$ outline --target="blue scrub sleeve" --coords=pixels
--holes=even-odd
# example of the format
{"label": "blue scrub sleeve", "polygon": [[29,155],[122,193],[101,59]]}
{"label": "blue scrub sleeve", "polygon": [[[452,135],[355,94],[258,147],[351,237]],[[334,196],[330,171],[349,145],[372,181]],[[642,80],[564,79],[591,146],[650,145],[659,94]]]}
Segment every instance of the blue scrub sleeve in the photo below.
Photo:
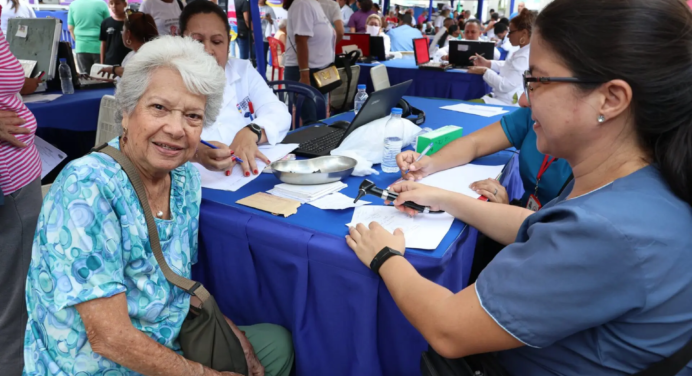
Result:
{"label": "blue scrub sleeve", "polygon": [[[517,241],[503,249],[480,275],[476,284],[476,291],[484,309],[504,329],[526,345],[539,348],[548,346],[575,333],[612,321],[629,311],[643,307],[645,303],[644,278],[640,268],[642,262],[629,244],[627,239],[606,219],[577,207],[544,209],[550,213],[539,212],[528,218],[522,226]],[[541,222],[531,221],[533,216],[540,216]]]}
{"label": "blue scrub sleeve", "polygon": [[501,120],[501,125],[507,137],[512,145],[517,149],[521,149],[524,139],[533,125],[531,118],[531,110],[527,108],[521,108],[505,116]]}

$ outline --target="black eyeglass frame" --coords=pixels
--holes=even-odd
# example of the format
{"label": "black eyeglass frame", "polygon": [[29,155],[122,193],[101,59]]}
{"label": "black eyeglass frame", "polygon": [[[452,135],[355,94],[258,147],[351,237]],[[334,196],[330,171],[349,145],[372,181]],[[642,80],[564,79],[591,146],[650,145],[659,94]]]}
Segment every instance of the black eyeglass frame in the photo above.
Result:
{"label": "black eyeglass frame", "polygon": [[525,71],[522,76],[523,80],[523,84],[527,99],[530,105],[530,97],[529,92],[535,88],[530,87],[529,83],[533,82],[542,83],[548,83],[552,82],[563,83],[571,83],[598,84],[602,84],[606,82],[602,80],[596,79],[573,77],[532,77],[530,71]]}

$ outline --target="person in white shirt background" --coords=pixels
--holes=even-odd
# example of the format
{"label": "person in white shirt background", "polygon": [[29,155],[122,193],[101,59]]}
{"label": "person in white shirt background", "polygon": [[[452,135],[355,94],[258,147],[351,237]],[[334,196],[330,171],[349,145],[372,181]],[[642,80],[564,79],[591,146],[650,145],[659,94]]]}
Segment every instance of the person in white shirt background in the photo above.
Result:
{"label": "person in white shirt background", "polygon": [[333,0],[317,0],[319,4],[327,18],[332,24],[336,33],[336,43],[338,44],[342,40],[344,33],[344,23],[342,14],[338,4]]}
{"label": "person in white shirt background", "polygon": [[276,33],[277,29],[276,24],[276,16],[272,8],[266,4],[266,0],[259,0],[258,4],[259,6],[263,39],[264,49],[264,53],[265,59],[267,59],[269,48],[269,44],[266,38],[272,36]]}
{"label": "person in white shirt background", "polygon": [[349,5],[347,0],[338,0],[338,5],[339,5],[342,16],[342,20],[344,25],[348,24],[348,20],[349,21],[351,16],[354,12],[353,11]]}
{"label": "person in white shirt background", "polygon": [[440,32],[443,28],[444,24],[444,21],[449,18],[450,13],[450,9],[443,9],[434,21],[434,25],[435,31],[436,34]]}
{"label": "person in white shirt background", "polygon": [[7,35],[7,31],[8,23],[9,19],[18,18],[36,18],[34,11],[26,0],[0,0],[0,5],[2,8],[2,12],[0,16],[0,27],[2,28],[3,34]]}
{"label": "person in white shirt background", "polygon": [[366,21],[366,32],[372,36],[378,36],[383,37],[385,50],[385,55],[388,55],[390,53],[391,45],[391,41],[388,35],[385,34],[382,25],[382,17],[376,14],[373,14],[368,17]]}
{"label": "person in white shirt background", "polygon": [[447,36],[449,35],[449,27],[455,23],[452,18],[446,18],[443,23],[443,27],[439,29],[439,30],[433,38],[429,48],[429,52],[430,56],[434,56],[439,49],[448,45],[448,40]]}
{"label": "person in white shirt background", "polygon": [[235,164],[235,155],[242,160],[241,165],[244,177],[261,173],[257,168],[256,159],[271,163],[258,149],[259,144],[269,144],[274,145],[282,141],[290,128],[291,116],[285,104],[280,101],[248,60],[229,58],[230,28],[224,13],[217,5],[208,1],[196,1],[186,6],[180,17],[180,30],[182,35],[193,38],[203,44],[207,53],[211,54],[224,69],[227,80],[223,98],[224,103],[215,123],[202,131],[202,139],[215,145],[219,149],[213,149],[200,144],[193,160],[214,171],[225,171],[229,176]]}
{"label": "person in white shirt background", "polygon": [[143,0],[139,9],[143,13],[151,14],[155,21],[160,36],[167,35],[178,35],[178,25],[180,15],[184,6],[182,0]]}
{"label": "person in white shirt background", "polygon": [[[474,41],[480,40],[481,34],[481,26],[480,22],[476,19],[472,19],[467,21],[464,28],[463,40]],[[444,47],[439,49],[433,58],[436,61],[449,61],[449,46]],[[499,60],[501,56],[499,50],[495,47],[493,59],[495,60]]]}
{"label": "person in white shirt background", "polygon": [[532,26],[536,17],[534,13],[526,9],[510,21],[509,37],[511,45],[521,47],[507,61],[490,61],[481,56],[476,55],[473,67],[468,68],[468,73],[483,75],[483,79],[493,89],[492,93],[481,98],[485,103],[494,104],[517,105],[519,97],[523,91],[523,73],[529,69],[529,62],[530,42],[532,31]]}
{"label": "person in white shirt background", "polygon": [[494,27],[500,19],[499,14],[495,13],[493,13],[489,22],[487,26],[485,26],[484,31],[485,34],[489,40],[493,40],[495,37]]}

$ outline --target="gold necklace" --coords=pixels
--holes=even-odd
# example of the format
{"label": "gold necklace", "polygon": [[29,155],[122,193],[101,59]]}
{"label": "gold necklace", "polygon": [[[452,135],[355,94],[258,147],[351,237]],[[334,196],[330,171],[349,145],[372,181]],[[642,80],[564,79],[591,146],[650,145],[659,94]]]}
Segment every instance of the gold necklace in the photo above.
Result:
{"label": "gold necklace", "polygon": [[[157,209],[159,208],[154,207],[156,217],[162,219],[164,215],[163,211],[159,210]],[[151,197],[151,195],[146,186],[146,185],[143,184],[148,196]],[[151,200],[150,203],[151,205]]]}

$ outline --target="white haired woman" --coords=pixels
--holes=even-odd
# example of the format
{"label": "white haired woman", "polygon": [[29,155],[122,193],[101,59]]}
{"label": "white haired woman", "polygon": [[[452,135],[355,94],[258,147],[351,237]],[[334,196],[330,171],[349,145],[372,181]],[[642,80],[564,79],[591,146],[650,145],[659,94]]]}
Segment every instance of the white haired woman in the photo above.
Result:
{"label": "white haired woman", "polygon": [[[178,335],[190,308],[190,295],[166,281],[152,252],[143,211],[132,185],[120,165],[104,153],[92,153],[69,164],[56,179],[44,202],[39,218],[27,283],[26,296],[29,318],[25,334],[25,375],[65,374],[74,375],[136,374],[153,375],[212,375],[229,374],[214,371],[181,356]],[[144,185],[148,202],[155,217],[162,250],[168,264],[180,275],[189,278],[192,264],[196,262],[198,243],[197,239],[201,193],[199,173],[189,162],[199,144],[202,128],[214,122],[221,108],[225,81],[223,70],[201,45],[191,39],[167,36],[148,43],[132,58],[116,92],[118,111],[124,134],[108,143],[119,149],[135,166]],[[290,349],[290,336],[282,327],[261,327],[267,338],[281,339]],[[263,375],[263,369],[248,362],[253,375]],[[248,341],[238,328],[231,325],[243,344]]]}

